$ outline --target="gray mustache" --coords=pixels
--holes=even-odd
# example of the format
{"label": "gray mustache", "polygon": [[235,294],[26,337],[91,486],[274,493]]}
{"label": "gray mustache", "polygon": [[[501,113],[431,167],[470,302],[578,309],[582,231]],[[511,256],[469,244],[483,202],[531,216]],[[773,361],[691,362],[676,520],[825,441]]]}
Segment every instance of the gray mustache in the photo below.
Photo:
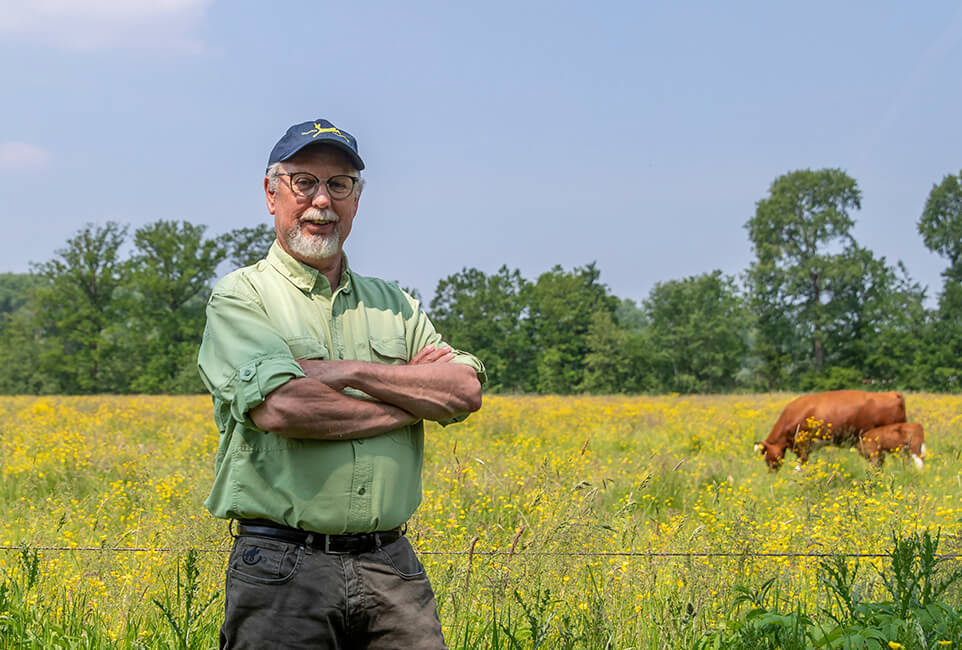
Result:
{"label": "gray mustache", "polygon": [[299,223],[310,221],[339,222],[339,216],[334,212],[330,210],[322,210],[314,208],[304,213],[303,213],[299,219]]}

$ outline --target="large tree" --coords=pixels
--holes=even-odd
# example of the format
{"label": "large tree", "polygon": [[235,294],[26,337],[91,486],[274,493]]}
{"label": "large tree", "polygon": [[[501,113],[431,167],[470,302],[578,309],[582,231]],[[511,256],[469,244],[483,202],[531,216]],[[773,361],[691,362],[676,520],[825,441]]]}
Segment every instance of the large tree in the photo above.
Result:
{"label": "large tree", "polygon": [[803,379],[802,388],[818,390],[859,387],[866,383],[874,385],[894,384],[904,388],[919,387],[915,370],[926,326],[924,303],[925,292],[918,283],[912,280],[901,262],[894,268],[868,250],[856,245],[839,254],[839,269],[826,283],[826,319],[825,338],[829,343],[825,359],[828,372],[821,375],[811,373]]}
{"label": "large tree", "polygon": [[927,339],[928,347],[924,365],[925,385],[931,390],[958,392],[962,389],[962,282],[947,277],[938,301],[938,308],[932,316],[930,333]]}
{"label": "large tree", "polygon": [[918,224],[918,228],[926,247],[948,259],[949,266],[943,273],[945,277],[962,283],[962,170],[958,175],[948,174],[940,184],[934,185],[928,197]]}
{"label": "large tree", "polygon": [[527,322],[537,357],[535,367],[537,391],[543,393],[569,393],[584,389],[585,365],[589,348],[587,335],[597,312],[607,312],[612,318],[620,304],[619,300],[609,294],[607,286],[600,282],[600,271],[593,262],[583,267],[577,267],[568,273],[559,265],[540,275],[528,293],[527,305],[529,310]]}
{"label": "large tree", "polygon": [[531,372],[533,353],[523,321],[526,311],[524,303],[528,282],[516,271],[503,266],[496,273],[489,276],[475,268],[465,269],[440,281],[430,305],[431,317],[436,327],[453,346],[471,351],[485,363],[488,376],[488,389],[498,391],[524,391],[533,387]]}
{"label": "large tree", "polygon": [[244,227],[233,230],[223,235],[221,241],[226,250],[227,259],[233,268],[238,268],[254,264],[266,256],[271,245],[275,240],[275,230],[273,224],[262,223],[254,227]]}
{"label": "large tree", "polygon": [[138,229],[134,235],[135,250],[131,258],[131,272],[128,286],[127,304],[132,320],[128,342],[130,351],[143,361],[136,376],[132,378],[131,387],[136,392],[192,392],[204,390],[196,371],[196,356],[205,323],[204,310],[218,267],[225,259],[227,253],[222,241],[205,237],[206,226],[182,222],[160,220]]}
{"label": "large tree", "polygon": [[0,273],[0,314],[5,315],[13,313],[27,302],[33,289],[41,284],[41,280],[37,275],[29,273]]}
{"label": "large tree", "polygon": [[929,249],[946,258],[950,265],[942,272],[945,279],[940,295],[938,307],[931,316],[931,327],[927,339],[928,347],[924,360],[925,384],[937,390],[958,391],[962,385],[962,324],[962,171],[957,176],[950,174],[944,177],[941,183],[933,185],[918,223],[918,228],[925,244]]}
{"label": "large tree", "polygon": [[786,376],[771,366],[789,364],[788,375],[795,376],[808,369],[821,372],[825,359],[826,330],[830,324],[833,297],[825,290],[844,270],[843,252],[856,245],[851,231],[854,224],[849,212],[860,207],[861,195],[855,181],[839,169],[793,171],[775,179],[769,190],[769,195],[757,203],[755,215],[746,224],[756,258],[747,272],[753,307],[758,317],[759,349],[768,368],[764,371],[777,383],[783,383]]}
{"label": "large tree", "polygon": [[[585,357],[584,372],[581,389],[594,393],[636,393],[657,390],[658,386],[652,368],[652,347],[648,341],[647,333],[644,329],[624,324],[619,317],[626,314],[621,308],[613,315],[604,309],[593,313],[586,337],[587,353]],[[623,301],[622,306],[630,307]]]}
{"label": "large tree", "polygon": [[118,354],[117,326],[123,318],[115,296],[125,280],[126,266],[118,253],[126,239],[127,227],[109,221],[105,225],[87,224],[60,249],[52,260],[33,266],[33,273],[39,277],[40,285],[34,291],[33,317],[22,325],[33,329],[33,335],[25,337],[34,343],[37,363],[47,377],[46,385],[57,385],[60,391],[70,393],[112,392],[123,389],[123,357]]}
{"label": "large tree", "polygon": [[710,273],[656,284],[645,303],[648,320],[648,337],[659,389],[686,393],[701,392],[718,392],[733,389],[736,384],[736,375],[743,364],[747,353],[747,336],[751,323],[749,313],[738,292],[733,279],[716,270]]}

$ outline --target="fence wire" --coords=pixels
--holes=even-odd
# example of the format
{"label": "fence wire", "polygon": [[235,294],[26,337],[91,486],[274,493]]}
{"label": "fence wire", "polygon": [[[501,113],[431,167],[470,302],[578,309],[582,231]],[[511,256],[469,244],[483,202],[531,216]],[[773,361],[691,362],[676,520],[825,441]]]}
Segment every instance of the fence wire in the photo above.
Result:
{"label": "fence wire", "polygon": [[[446,551],[422,550],[416,552],[420,555],[433,556],[503,556],[512,557],[535,556],[580,557],[631,557],[654,558],[771,558],[818,559],[833,557],[857,558],[889,558],[891,553],[819,552],[721,552],[717,551],[689,552],[627,551],[594,552],[590,551],[515,551],[493,550],[488,551],[468,550],[452,550]],[[190,550],[201,553],[229,553],[231,548],[208,548],[134,547],[64,546],[0,545],[0,551],[19,551],[25,549],[37,551],[106,552],[115,553],[185,553]],[[955,560],[962,559],[962,553],[936,554],[937,559]]]}

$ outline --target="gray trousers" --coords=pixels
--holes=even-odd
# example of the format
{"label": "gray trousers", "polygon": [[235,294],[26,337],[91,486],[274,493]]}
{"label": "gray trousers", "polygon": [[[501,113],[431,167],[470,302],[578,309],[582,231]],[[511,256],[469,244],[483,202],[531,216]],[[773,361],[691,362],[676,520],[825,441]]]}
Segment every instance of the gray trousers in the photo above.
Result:
{"label": "gray trousers", "polygon": [[429,650],[445,648],[434,595],[426,573],[405,536],[370,553],[336,555],[296,544],[262,537],[243,536],[236,538],[228,564],[225,595],[225,618],[220,635],[220,649],[354,649],[387,650],[408,649]]}

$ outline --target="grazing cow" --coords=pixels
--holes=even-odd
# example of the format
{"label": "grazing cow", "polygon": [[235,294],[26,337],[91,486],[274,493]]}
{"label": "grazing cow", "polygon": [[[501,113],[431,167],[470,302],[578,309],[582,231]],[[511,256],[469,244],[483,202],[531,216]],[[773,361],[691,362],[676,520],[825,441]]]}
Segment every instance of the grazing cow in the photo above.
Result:
{"label": "grazing cow", "polygon": [[858,447],[861,454],[877,467],[881,465],[885,452],[897,452],[901,450],[907,453],[912,459],[918,469],[922,469],[925,452],[924,431],[920,424],[912,422],[901,422],[882,426],[871,429],[863,434]]}
{"label": "grazing cow", "polygon": [[755,444],[755,449],[763,455],[770,469],[777,470],[783,461],[787,449],[791,447],[797,456],[800,465],[806,462],[810,445],[814,441],[840,444],[850,439],[857,441],[864,432],[879,426],[906,421],[904,396],[897,392],[878,393],[854,390],[840,390],[800,396],[785,407],[766,440]]}

